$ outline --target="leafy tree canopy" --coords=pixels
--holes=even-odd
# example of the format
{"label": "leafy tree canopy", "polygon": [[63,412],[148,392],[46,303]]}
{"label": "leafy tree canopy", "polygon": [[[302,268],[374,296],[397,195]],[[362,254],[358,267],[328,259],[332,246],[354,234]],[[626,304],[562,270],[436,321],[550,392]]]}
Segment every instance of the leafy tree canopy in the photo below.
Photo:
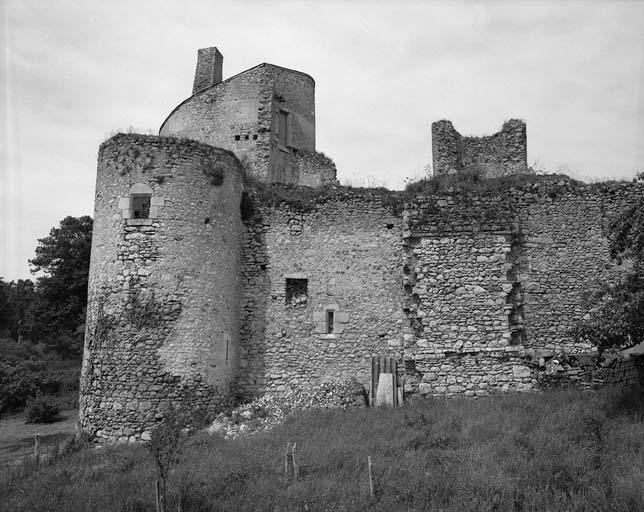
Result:
{"label": "leafy tree canopy", "polygon": [[625,348],[644,341],[644,197],[638,203],[627,209],[614,220],[610,227],[610,253],[612,258],[619,263],[624,263],[628,269],[617,282],[603,283],[598,290],[591,295],[589,303],[590,311],[582,321],[578,323],[575,329],[577,335],[594,343],[601,350],[611,347]]}
{"label": "leafy tree canopy", "polygon": [[87,294],[87,289],[93,222],[90,216],[74,217],[68,216],[61,221],[59,227],[52,228],[48,236],[38,240],[35,258],[29,261],[33,273],[41,272],[45,274],[37,278],[36,290],[40,299],[37,310],[43,333],[51,337],[73,337],[79,344],[81,336],[78,331],[84,322]]}

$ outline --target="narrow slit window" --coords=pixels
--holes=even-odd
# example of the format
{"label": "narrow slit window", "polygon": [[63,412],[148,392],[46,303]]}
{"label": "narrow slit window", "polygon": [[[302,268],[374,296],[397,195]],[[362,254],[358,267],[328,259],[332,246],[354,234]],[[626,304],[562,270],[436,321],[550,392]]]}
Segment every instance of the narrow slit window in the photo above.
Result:
{"label": "narrow slit window", "polygon": [[288,112],[281,110],[277,111],[276,129],[277,127],[277,140],[279,145],[285,147],[288,145]]}
{"label": "narrow slit window", "polygon": [[334,311],[332,310],[327,310],[326,313],[326,319],[327,333],[329,334],[333,334],[334,330]]}
{"label": "narrow slit window", "polygon": [[151,195],[147,194],[142,194],[140,195],[136,195],[131,197],[132,218],[137,219],[145,219],[149,218],[150,212],[151,199]]}
{"label": "narrow slit window", "polygon": [[306,305],[307,301],[307,296],[308,280],[304,278],[286,278],[286,304],[295,307],[302,307]]}

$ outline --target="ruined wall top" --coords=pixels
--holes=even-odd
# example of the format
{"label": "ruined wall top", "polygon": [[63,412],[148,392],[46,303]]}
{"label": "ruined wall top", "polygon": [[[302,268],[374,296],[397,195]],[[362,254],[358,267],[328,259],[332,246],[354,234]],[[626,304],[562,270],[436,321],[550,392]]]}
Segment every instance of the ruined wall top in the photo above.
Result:
{"label": "ruined wall top", "polygon": [[527,171],[527,148],[526,125],[522,120],[512,119],[503,124],[502,130],[489,136],[479,137],[464,137],[455,129],[449,120],[441,120],[432,124],[432,140],[433,168],[436,175],[447,174],[462,170],[481,171],[486,177],[495,177]]}

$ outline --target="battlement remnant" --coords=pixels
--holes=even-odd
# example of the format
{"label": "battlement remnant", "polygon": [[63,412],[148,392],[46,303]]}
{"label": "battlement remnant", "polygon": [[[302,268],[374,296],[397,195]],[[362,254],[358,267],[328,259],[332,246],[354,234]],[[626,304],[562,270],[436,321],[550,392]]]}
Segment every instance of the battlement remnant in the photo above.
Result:
{"label": "battlement remnant", "polygon": [[526,125],[522,120],[512,119],[505,122],[501,130],[493,135],[481,137],[463,137],[453,126],[450,120],[442,120],[432,123],[432,141],[433,167],[435,175],[448,174],[463,170],[475,170],[480,171],[487,177],[494,177],[527,172],[527,148]]}

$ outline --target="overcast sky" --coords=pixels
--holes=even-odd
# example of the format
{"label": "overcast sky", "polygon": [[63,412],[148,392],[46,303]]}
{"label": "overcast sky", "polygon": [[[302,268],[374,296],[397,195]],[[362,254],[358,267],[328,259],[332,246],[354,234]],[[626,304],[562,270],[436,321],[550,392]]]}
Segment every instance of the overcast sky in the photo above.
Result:
{"label": "overcast sky", "polygon": [[644,167],[644,2],[413,2],[249,1],[232,3],[207,1],[57,1],[2,0],[2,60],[0,64],[0,166],[0,275],[7,280],[30,277],[27,260],[34,256],[35,243],[66,215],[93,214],[97,148],[104,139],[119,131],[156,132],[168,113],[191,92],[197,48],[217,46],[224,56],[224,79],[264,61],[306,72],[316,79],[317,148],[334,158],[342,182],[402,188],[405,177],[419,176],[431,157],[430,122],[447,117],[464,136],[496,133],[506,119],[517,117],[527,121],[529,165],[537,161],[548,170],[566,169],[567,174],[586,180],[630,178]]}

